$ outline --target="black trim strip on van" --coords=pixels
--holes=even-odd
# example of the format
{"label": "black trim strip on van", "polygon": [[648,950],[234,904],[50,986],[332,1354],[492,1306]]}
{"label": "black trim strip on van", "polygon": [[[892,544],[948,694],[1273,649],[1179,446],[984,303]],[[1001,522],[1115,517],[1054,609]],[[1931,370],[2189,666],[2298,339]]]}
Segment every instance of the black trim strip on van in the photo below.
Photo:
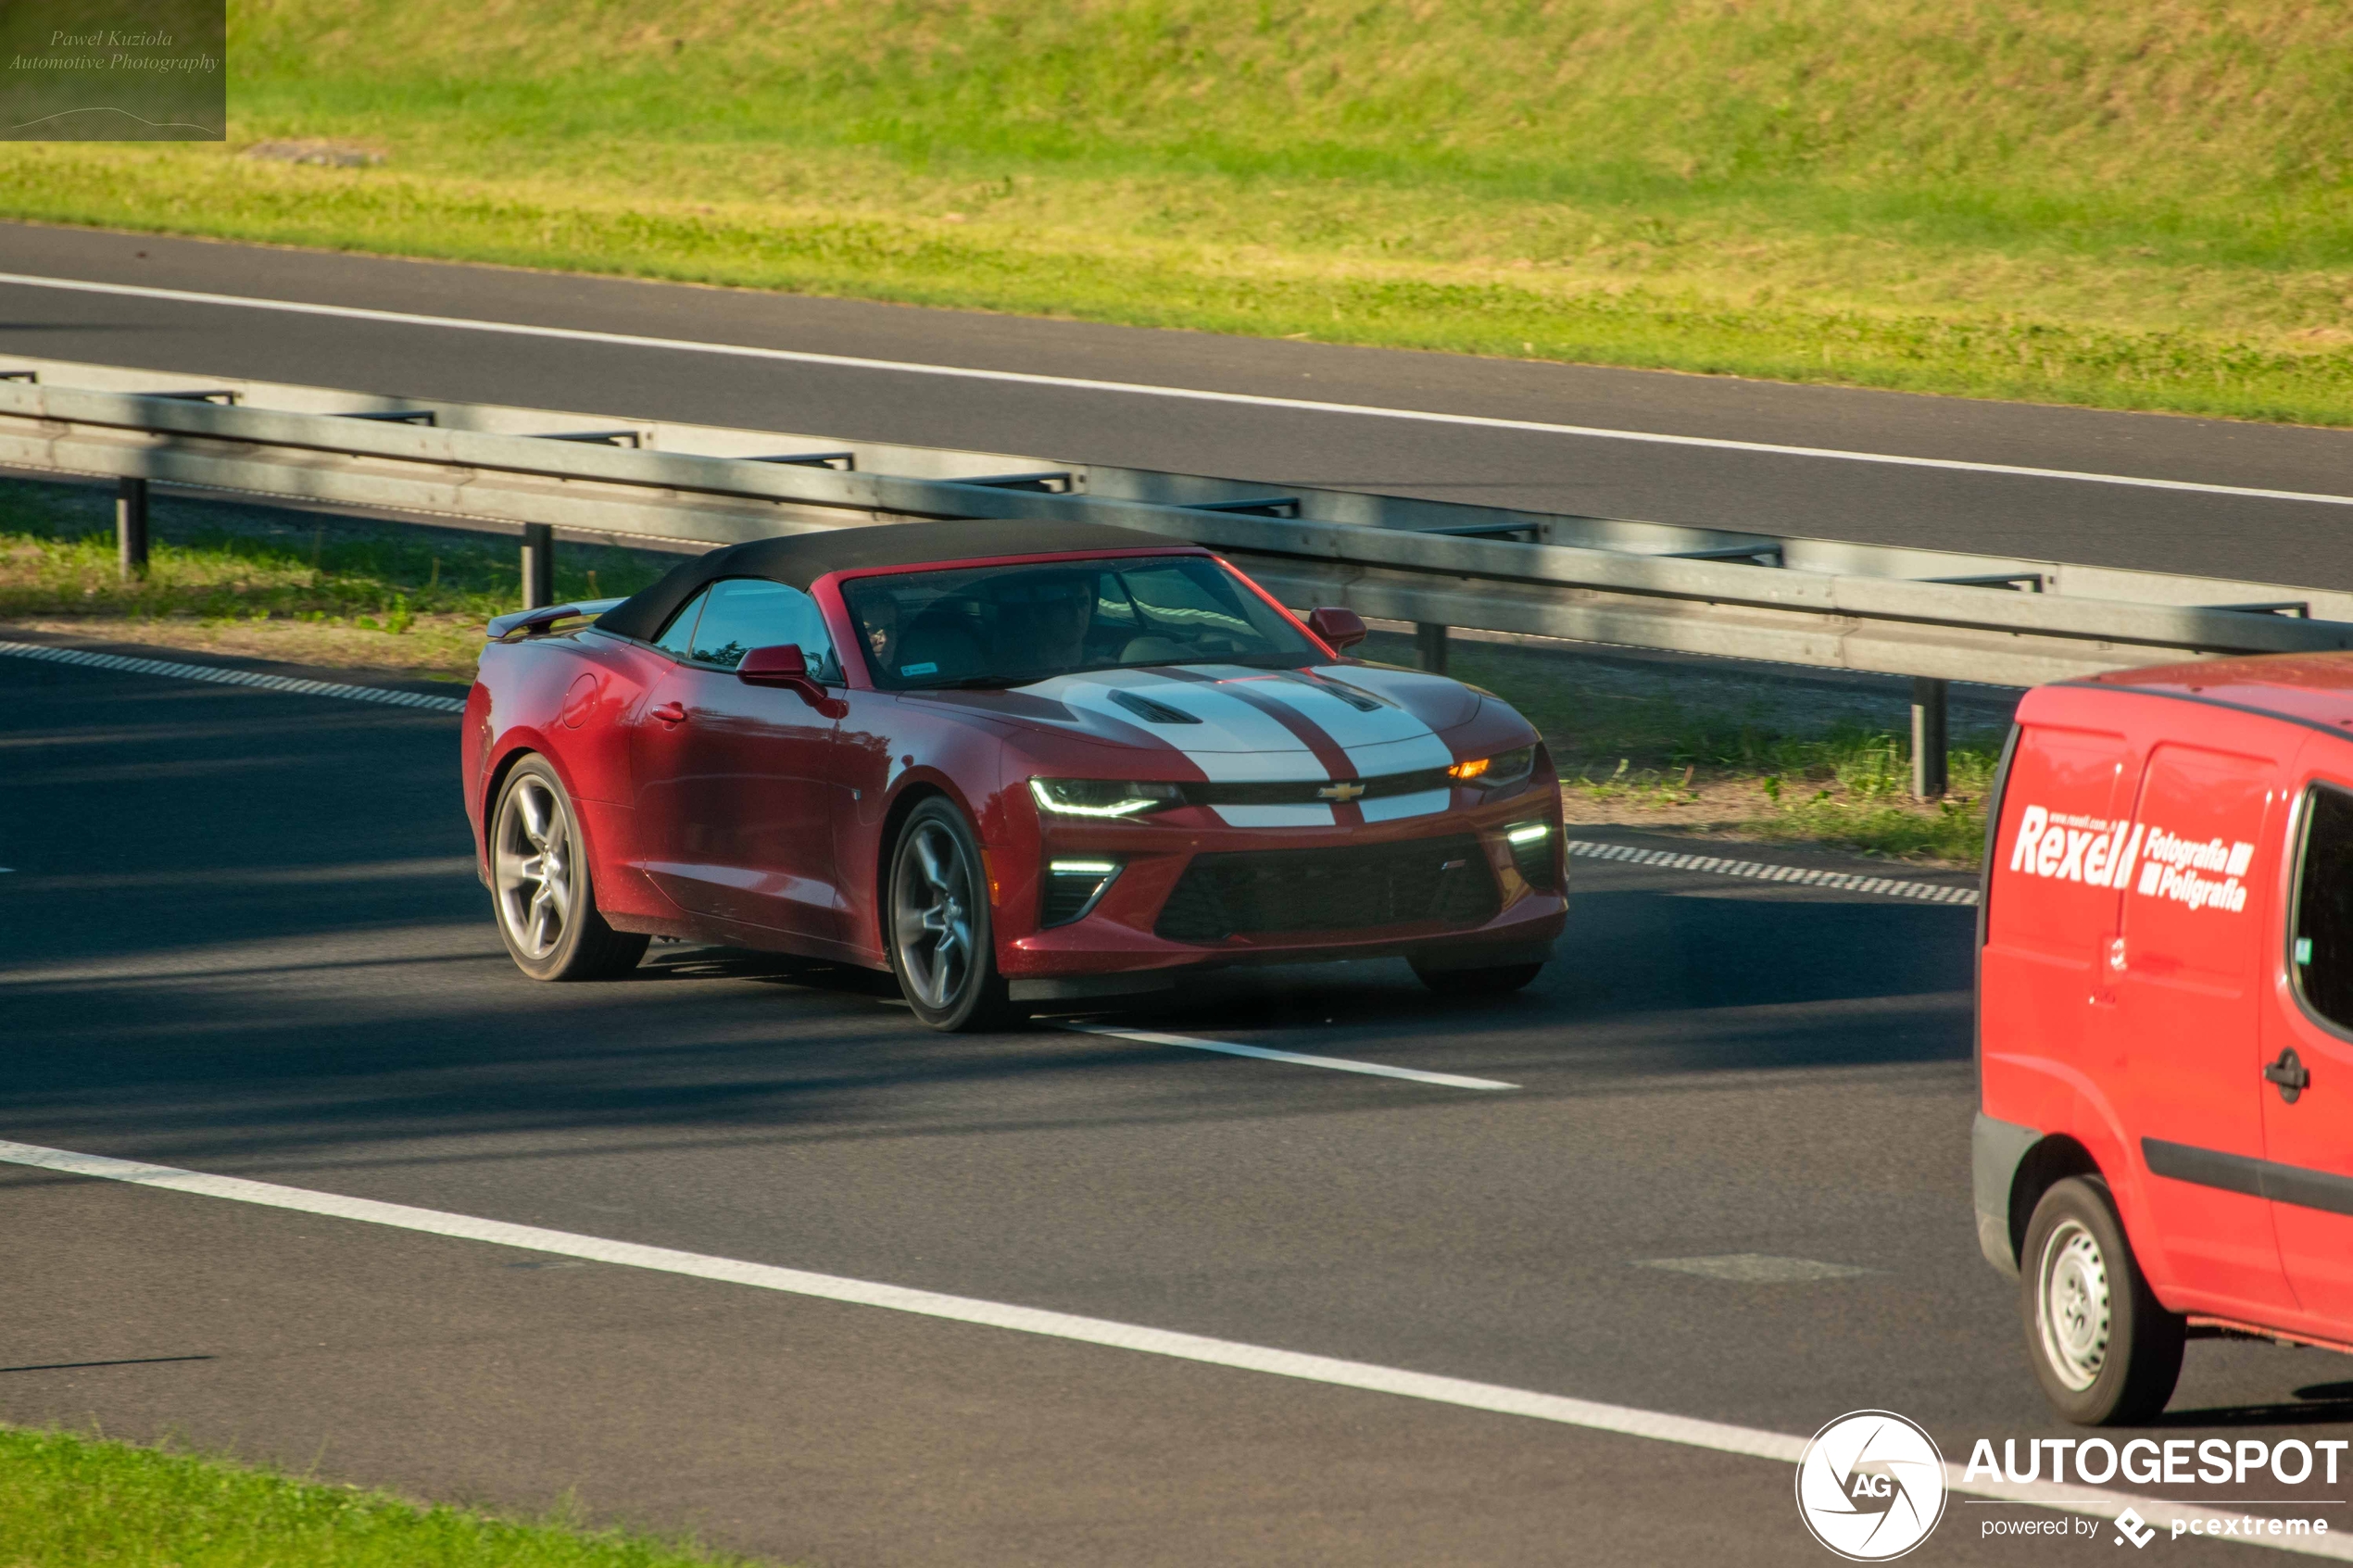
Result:
{"label": "black trim strip on van", "polygon": [[2296,1166],[2145,1137],[2140,1141],[2145,1160],[2152,1174],[2300,1207],[2353,1217],[2353,1178]]}

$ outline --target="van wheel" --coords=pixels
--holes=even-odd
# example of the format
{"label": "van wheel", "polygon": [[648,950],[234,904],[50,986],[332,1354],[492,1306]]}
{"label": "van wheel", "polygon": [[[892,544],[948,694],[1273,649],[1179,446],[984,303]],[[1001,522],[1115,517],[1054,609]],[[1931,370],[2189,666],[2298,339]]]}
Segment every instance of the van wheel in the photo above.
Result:
{"label": "van wheel", "polygon": [[2075,1176],[2054,1185],[2039,1201],[2028,1227],[2020,1271],[2022,1317],[2031,1357],[2047,1399],[2065,1419],[2084,1425],[2131,1424],[2162,1411],[2177,1383],[2183,1352],[2185,1321],[2158,1303],[2133,1255],[2103,1179]]}
{"label": "van wheel", "polygon": [[514,962],[525,974],[541,981],[573,981],[613,977],[635,967],[650,941],[647,935],[615,932],[597,909],[588,859],[572,802],[551,766],[535,755],[520,762],[508,776],[491,817],[489,838],[493,897],[500,935]]}
{"label": "van wheel", "polygon": [[945,798],[936,797],[921,802],[906,820],[892,856],[887,884],[887,929],[892,971],[914,1016],[928,1027],[946,1033],[1011,1026],[1026,1014],[1009,1000],[1007,985],[995,968],[989,899],[980,847],[961,811]]}

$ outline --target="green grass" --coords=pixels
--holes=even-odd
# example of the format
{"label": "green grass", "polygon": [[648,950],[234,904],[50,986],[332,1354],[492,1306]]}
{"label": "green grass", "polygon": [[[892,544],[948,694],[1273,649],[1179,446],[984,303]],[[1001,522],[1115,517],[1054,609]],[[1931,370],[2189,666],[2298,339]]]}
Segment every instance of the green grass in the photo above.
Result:
{"label": "green grass", "polygon": [[[1232,332],[2316,422],[2353,422],[2352,10],[2343,4],[2018,7],[1984,0],[1781,0],[1745,6],[1668,0],[686,0],[651,11],[609,0],[241,0],[232,9],[232,146],[0,146],[0,212],[41,219]],[[384,151],[382,168],[298,168],[235,157],[239,144],[310,136]]]}
{"label": "green grass", "polygon": [[[298,514],[167,497],[154,503],[149,571],[128,583],[120,575],[107,491],[0,480],[0,620],[86,622],[93,635],[182,628],[201,641],[230,632],[271,632],[281,658],[321,662],[378,664],[470,681],[485,621],[521,606],[519,552],[513,542],[436,529],[304,518]],[[676,558],[622,549],[567,546],[557,551],[559,597],[619,596],[648,584]]]}
{"label": "green grass", "polygon": [[0,1427],[0,1568],[751,1568],[748,1561],[609,1530],[585,1529],[563,1519],[522,1523],[446,1506],[424,1506],[378,1492],[295,1478],[214,1459],[61,1433]]}

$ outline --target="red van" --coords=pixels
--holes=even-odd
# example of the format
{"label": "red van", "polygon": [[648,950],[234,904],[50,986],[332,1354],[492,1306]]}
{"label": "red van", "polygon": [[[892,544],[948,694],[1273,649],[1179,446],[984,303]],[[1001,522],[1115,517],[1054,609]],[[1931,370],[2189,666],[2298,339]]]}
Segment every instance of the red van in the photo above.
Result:
{"label": "red van", "polygon": [[2041,687],[2024,698],[1994,789],[1979,934],[1979,1110],[1973,1131],[1974,1198],[1982,1249],[2020,1283],[2024,1327],[2038,1379],[2062,1415],[2086,1424],[2136,1421],[2159,1411],[2174,1387],[2186,1337],[2243,1333],[2353,1351],[2353,657],[2295,655],[2162,667]]}

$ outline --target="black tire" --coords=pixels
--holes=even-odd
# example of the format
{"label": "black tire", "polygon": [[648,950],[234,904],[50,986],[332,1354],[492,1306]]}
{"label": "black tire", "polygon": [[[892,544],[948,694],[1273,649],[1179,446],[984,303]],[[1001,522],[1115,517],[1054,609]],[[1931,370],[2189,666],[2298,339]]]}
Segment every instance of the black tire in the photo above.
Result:
{"label": "black tire", "polygon": [[1475,968],[1429,969],[1415,961],[1414,971],[1428,989],[1441,996],[1460,997],[1500,996],[1521,990],[1533,981],[1544,966],[1541,963],[1527,963]]}
{"label": "black tire", "polygon": [[919,803],[904,821],[892,851],[885,884],[884,932],[893,974],[917,1020],[942,1033],[983,1030],[1011,1025],[1026,1015],[1009,1000],[1007,985],[996,968],[984,860],[975,836],[961,811],[945,798],[936,797]]}
{"label": "black tire", "polygon": [[2133,1424],[2161,1412],[2178,1381],[2185,1336],[2184,1319],[2165,1310],[2153,1295],[2131,1250],[2104,1179],[2085,1175],[2059,1181],[2042,1197],[2030,1222],[2021,1256],[2021,1309],[2030,1358],[2048,1401],[2066,1420],[2088,1426]]}
{"label": "black tire", "polygon": [[635,969],[648,945],[648,935],[615,932],[597,910],[589,864],[576,812],[552,766],[535,755],[520,761],[506,777],[490,815],[488,839],[495,922],[516,966],[535,980],[556,982],[609,978]]}

